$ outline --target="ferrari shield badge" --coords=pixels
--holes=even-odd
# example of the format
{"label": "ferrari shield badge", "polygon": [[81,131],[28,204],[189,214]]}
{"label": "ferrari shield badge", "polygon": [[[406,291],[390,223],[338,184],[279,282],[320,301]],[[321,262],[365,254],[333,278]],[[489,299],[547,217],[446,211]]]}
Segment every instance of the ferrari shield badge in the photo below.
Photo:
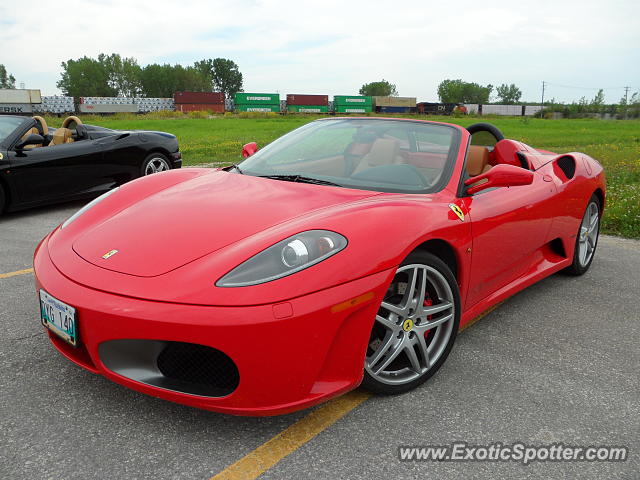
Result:
{"label": "ferrari shield badge", "polygon": [[465,218],[465,216],[463,212],[459,206],[455,204],[451,203],[450,205],[449,203],[449,208],[453,211],[460,220],[464,222]]}
{"label": "ferrari shield badge", "polygon": [[117,249],[113,249],[103,255],[102,258],[106,260],[106,259],[110,259],[109,258],[117,253],[118,253],[118,251]]}

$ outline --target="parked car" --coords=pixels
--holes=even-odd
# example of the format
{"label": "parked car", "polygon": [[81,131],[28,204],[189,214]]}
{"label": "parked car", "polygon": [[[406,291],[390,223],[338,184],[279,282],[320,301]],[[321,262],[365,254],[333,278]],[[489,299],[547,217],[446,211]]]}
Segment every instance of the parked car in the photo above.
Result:
{"label": "parked car", "polygon": [[96,196],[138,177],[181,167],[182,160],[176,137],[168,133],[149,131],[124,131],[83,124],[79,118],[74,116],[67,117],[60,128],[50,128],[43,117],[0,116],[0,212],[17,210],[47,204]]}
{"label": "parked car", "polygon": [[[393,394],[413,389],[433,375],[444,363],[461,328],[495,304],[554,272],[585,274],[593,261],[605,199],[605,174],[597,161],[582,153],[554,154],[505,138],[495,126],[479,123],[466,129],[457,125],[404,119],[336,118],[314,121],[287,134],[257,152],[256,143],[244,145],[245,162],[223,169],[185,169],[151,176],[110,192],[60,225],[42,241],[35,254],[34,265],[43,321],[54,347],[73,362],[134,390],[195,407],[242,415],[278,414],[308,407],[362,385],[375,392]],[[516,321],[534,321],[527,311]]]}

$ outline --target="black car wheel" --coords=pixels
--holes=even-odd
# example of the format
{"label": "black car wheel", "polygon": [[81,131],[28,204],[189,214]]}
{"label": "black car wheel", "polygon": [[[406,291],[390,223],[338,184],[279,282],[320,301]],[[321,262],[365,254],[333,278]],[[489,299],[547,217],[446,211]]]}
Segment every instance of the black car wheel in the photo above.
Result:
{"label": "black car wheel", "polygon": [[144,176],[165,171],[172,169],[171,168],[168,158],[164,155],[158,152],[154,152],[147,156],[144,161],[142,165],[142,175]]}
{"label": "black car wheel", "polygon": [[365,371],[362,386],[376,393],[389,394],[403,393],[416,387],[432,376],[444,363],[455,341],[460,321],[460,298],[458,286],[453,274],[446,264],[434,255],[423,252],[414,252],[400,265],[384,299],[381,303],[371,334],[365,360]]}
{"label": "black car wheel", "polygon": [[0,213],[1,215],[4,210],[5,204],[6,199],[3,187],[0,184]]}

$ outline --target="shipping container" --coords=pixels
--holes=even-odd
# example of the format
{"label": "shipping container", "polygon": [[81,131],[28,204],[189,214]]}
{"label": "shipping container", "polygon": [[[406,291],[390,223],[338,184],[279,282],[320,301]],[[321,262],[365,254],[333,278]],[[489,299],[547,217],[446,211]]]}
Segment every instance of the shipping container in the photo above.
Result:
{"label": "shipping container", "polygon": [[372,106],[367,106],[345,105],[338,105],[334,107],[336,113],[368,113],[372,112]]}
{"label": "shipping container", "polygon": [[220,104],[224,105],[225,99],[224,93],[218,92],[193,92],[183,91],[183,92],[174,92],[174,102],[177,104]]}
{"label": "shipping container", "polygon": [[417,104],[418,113],[422,114],[439,115],[451,115],[457,104],[453,103],[441,103],[421,102]]}
{"label": "shipping container", "polygon": [[175,104],[175,110],[183,112],[202,111],[207,111],[213,113],[225,113],[225,108],[224,104],[211,104],[189,103],[184,103],[182,104]]}
{"label": "shipping container", "polygon": [[373,98],[370,96],[349,96],[336,95],[334,98],[334,106],[367,106],[371,107],[373,103]]}
{"label": "shipping container", "polygon": [[0,103],[0,114],[9,114],[11,115],[16,114],[33,113],[33,105],[29,103]]}
{"label": "shipping container", "polygon": [[279,103],[276,105],[260,105],[250,104],[240,105],[236,105],[235,109],[239,112],[275,112],[280,113],[280,107]]}
{"label": "shipping container", "polygon": [[380,96],[373,96],[374,106],[403,107],[416,107],[416,97],[402,97]]}
{"label": "shipping container", "polygon": [[82,113],[138,113],[138,104],[95,104],[79,103],[79,111]]}
{"label": "shipping container", "polygon": [[288,94],[287,97],[287,105],[300,106],[328,106],[328,95],[310,95],[292,94]]}
{"label": "shipping container", "polygon": [[42,102],[40,90],[32,89],[0,89],[0,104],[39,104]]}
{"label": "shipping container", "polygon": [[276,93],[253,93],[237,92],[234,97],[234,102],[236,106],[241,105],[249,105],[253,104],[264,105],[279,105],[280,101],[280,96]]}
{"label": "shipping container", "polygon": [[291,113],[328,113],[328,105],[287,105],[287,111]]}
{"label": "shipping container", "polygon": [[411,107],[393,106],[377,106],[376,108],[376,112],[383,113],[411,113],[412,109]]}

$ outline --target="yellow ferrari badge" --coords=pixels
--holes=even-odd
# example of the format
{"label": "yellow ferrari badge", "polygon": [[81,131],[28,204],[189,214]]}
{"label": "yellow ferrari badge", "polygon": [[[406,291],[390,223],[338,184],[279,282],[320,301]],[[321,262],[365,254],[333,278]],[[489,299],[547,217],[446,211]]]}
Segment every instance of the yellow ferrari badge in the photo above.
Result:
{"label": "yellow ferrari badge", "polygon": [[406,319],[403,323],[403,330],[406,332],[408,332],[412,330],[413,326],[414,325],[412,320],[410,319]]}
{"label": "yellow ferrari badge", "polygon": [[117,253],[118,253],[118,251],[117,249],[113,249],[103,255],[102,258],[106,260]]}
{"label": "yellow ferrari badge", "polygon": [[2,160],[4,158],[2,153],[0,153],[0,160]]}
{"label": "yellow ferrari badge", "polygon": [[450,205],[449,203],[449,208],[453,211],[460,220],[464,222],[465,218],[465,216],[463,212],[459,206],[451,203]]}

